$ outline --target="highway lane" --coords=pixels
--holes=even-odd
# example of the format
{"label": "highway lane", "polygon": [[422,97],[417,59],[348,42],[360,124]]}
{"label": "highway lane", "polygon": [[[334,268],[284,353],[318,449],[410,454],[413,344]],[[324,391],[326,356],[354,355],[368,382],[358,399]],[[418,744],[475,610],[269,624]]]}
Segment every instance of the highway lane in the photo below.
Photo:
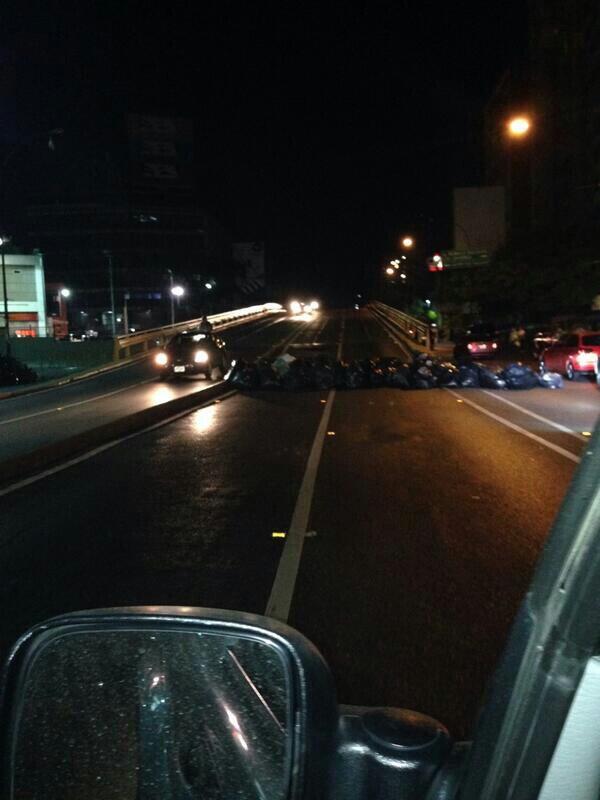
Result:
{"label": "highway lane", "polygon": [[[487,415],[446,391],[408,392],[381,389],[336,393],[318,471],[308,528],[317,534],[306,539],[289,621],[316,642],[332,665],[342,702],[402,705],[435,714],[459,736],[466,732],[550,524],[576,466],[573,460]],[[0,583],[6,624],[2,648],[27,625],[54,613],[77,608],[140,603],[177,603],[264,612],[286,540],[272,538],[272,532],[288,531],[308,457],[324,409],[327,392],[271,393],[239,394],[192,413],[174,423],[139,436],[28,487],[0,497]],[[322,314],[310,322],[288,321],[297,328],[296,353],[337,352],[342,331],[344,357],[397,353],[394,344],[367,312],[342,314]],[[478,390],[463,392],[478,404],[498,402]],[[509,407],[499,414],[518,414],[522,426],[540,422]],[[540,438],[552,443],[555,430],[541,429]],[[501,395],[521,403],[526,393]],[[582,450],[571,436],[573,455]]]}
{"label": "highway lane", "polygon": [[[0,460],[26,454],[44,445],[55,442],[151,406],[162,404],[178,397],[202,391],[210,382],[198,377],[166,384],[157,382],[152,365],[148,360],[96,376],[92,378],[41,392],[0,401]],[[283,316],[253,322],[223,331],[223,336],[233,357],[252,358],[279,345],[296,332],[299,325]]]}

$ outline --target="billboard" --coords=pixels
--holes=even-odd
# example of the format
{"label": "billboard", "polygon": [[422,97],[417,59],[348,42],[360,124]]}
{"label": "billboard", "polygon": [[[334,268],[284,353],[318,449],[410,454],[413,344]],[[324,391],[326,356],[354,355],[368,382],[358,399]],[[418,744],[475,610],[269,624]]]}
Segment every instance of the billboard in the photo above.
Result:
{"label": "billboard", "polygon": [[453,193],[454,240],[454,251],[484,252],[492,254],[505,243],[506,228],[505,191],[504,186],[476,186],[474,187],[454,188]]}
{"label": "billboard", "polygon": [[132,179],[134,185],[165,189],[170,186],[176,188],[192,187],[193,182],[193,132],[192,123],[189,119],[135,114],[129,114],[127,120]]}

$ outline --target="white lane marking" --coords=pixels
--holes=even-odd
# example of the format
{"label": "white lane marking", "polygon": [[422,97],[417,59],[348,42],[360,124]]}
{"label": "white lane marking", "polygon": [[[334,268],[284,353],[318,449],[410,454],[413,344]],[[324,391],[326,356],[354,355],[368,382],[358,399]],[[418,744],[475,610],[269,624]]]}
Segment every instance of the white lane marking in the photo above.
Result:
{"label": "white lane marking", "polygon": [[545,423],[565,433],[574,437],[580,442],[582,441],[581,434],[559,423],[557,423],[544,416],[531,411],[508,399],[489,390],[481,390],[486,394],[513,407],[522,413]]}
{"label": "white lane marking", "polygon": [[288,619],[299,567],[313,499],[315,484],[325,438],[336,392],[332,389],[328,394],[327,401],[313,443],[287,535],[274,581],[264,614],[284,622]]}
{"label": "white lane marking", "polygon": [[110,397],[122,392],[130,390],[154,381],[157,378],[154,377],[102,394],[91,397],[83,400],[65,404],[40,411],[4,420],[0,420],[0,426],[9,424],[29,419],[58,411],[62,411],[66,409],[78,406]]}
{"label": "white lane marking", "polygon": [[[140,430],[99,446],[76,457],[29,477],[0,489],[0,497],[4,496],[83,462],[105,451],[143,434],[150,432],[191,414],[198,410],[214,404],[217,400],[221,401],[237,393],[233,390],[225,394],[187,410],[180,412]],[[211,385],[215,386],[226,382],[222,381]]]}
{"label": "white lane marking", "polygon": [[448,388],[443,389],[453,396],[503,425],[521,434],[554,451],[575,463],[579,463],[581,459],[577,456],[569,451],[532,433],[501,416],[494,413]]}

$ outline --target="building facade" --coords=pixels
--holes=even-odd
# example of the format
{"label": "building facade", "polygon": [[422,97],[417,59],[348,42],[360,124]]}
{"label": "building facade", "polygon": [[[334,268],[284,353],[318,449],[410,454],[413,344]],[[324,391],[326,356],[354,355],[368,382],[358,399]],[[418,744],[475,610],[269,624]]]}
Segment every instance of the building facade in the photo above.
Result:
{"label": "building facade", "polygon": [[[48,335],[45,294],[44,262],[41,254],[28,255],[5,253],[2,268],[6,279],[9,333],[11,337],[44,337]],[[3,288],[4,280],[0,280],[0,327],[4,336],[6,330],[5,301]]]}

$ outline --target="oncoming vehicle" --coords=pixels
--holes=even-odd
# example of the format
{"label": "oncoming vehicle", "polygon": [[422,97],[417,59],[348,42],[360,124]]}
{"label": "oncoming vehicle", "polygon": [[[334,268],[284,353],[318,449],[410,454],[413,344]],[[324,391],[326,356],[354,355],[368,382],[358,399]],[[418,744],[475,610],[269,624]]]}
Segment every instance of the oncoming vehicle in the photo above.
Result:
{"label": "oncoming vehicle", "polygon": [[154,356],[154,365],[159,374],[159,380],[182,377],[188,375],[202,375],[213,380],[221,379],[229,367],[229,360],[226,351],[224,342],[214,334],[192,330],[176,334],[161,351]]}
{"label": "oncoming vehicle", "polygon": [[562,373],[570,380],[574,380],[579,375],[594,375],[597,371],[598,359],[600,355],[600,332],[588,331],[564,334],[557,343],[545,349],[540,356],[539,363],[540,372],[551,371]]}
{"label": "oncoming vehicle", "polygon": [[290,301],[288,308],[292,315],[311,314],[319,310],[320,306],[319,301],[312,299],[314,300],[306,301],[294,300]]}

